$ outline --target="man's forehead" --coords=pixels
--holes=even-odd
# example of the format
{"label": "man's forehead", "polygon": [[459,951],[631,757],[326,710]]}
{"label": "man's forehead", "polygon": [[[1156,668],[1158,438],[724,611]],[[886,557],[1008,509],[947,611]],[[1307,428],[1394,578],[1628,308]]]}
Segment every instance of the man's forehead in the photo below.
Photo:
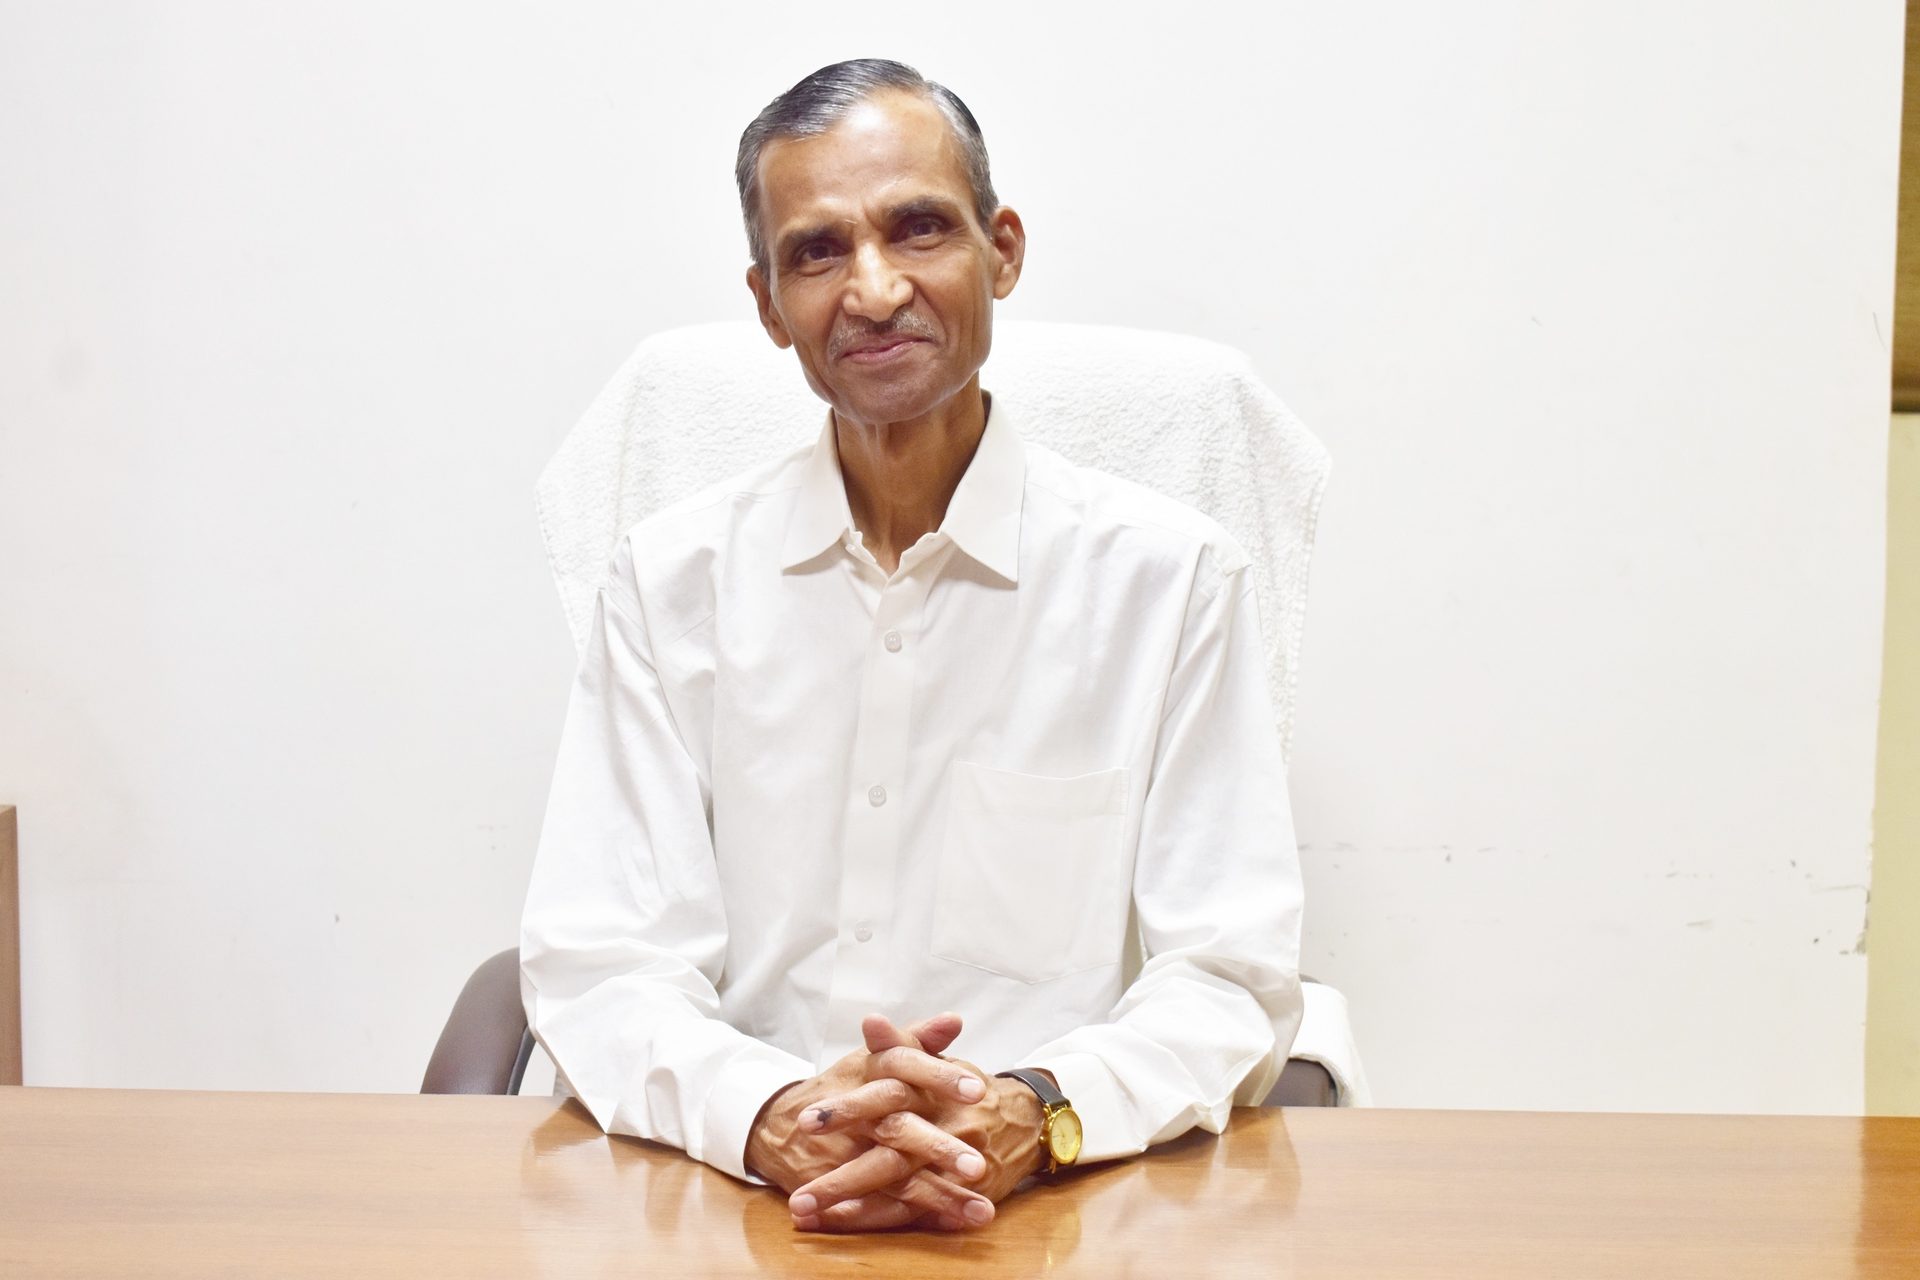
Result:
{"label": "man's forehead", "polygon": [[889,203],[969,189],[964,156],[940,108],[920,95],[891,90],[862,100],[828,131],[814,136],[781,138],[769,142],[760,155],[758,179],[769,212],[786,205],[781,216],[787,216],[795,205],[876,201]]}

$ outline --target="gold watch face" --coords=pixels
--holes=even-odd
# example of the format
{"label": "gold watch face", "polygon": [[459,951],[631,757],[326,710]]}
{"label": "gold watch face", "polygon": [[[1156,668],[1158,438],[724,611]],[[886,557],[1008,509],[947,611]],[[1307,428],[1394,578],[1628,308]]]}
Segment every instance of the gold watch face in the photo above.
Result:
{"label": "gold watch face", "polygon": [[1068,1165],[1076,1161],[1082,1148],[1082,1130],[1077,1114],[1068,1107],[1053,1113],[1047,1129],[1048,1146],[1053,1159],[1058,1165]]}

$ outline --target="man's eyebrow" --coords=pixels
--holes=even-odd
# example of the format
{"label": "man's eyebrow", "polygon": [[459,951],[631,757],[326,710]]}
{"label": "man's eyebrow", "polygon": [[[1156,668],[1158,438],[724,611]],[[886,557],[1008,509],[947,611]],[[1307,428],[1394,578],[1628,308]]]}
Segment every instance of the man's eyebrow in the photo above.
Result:
{"label": "man's eyebrow", "polygon": [[965,220],[959,205],[947,198],[935,196],[922,196],[888,207],[884,212],[884,221],[893,224],[923,216],[936,216],[955,224]]}
{"label": "man's eyebrow", "polygon": [[[933,195],[915,197],[887,207],[882,212],[882,221],[892,226],[918,217],[933,216],[956,225],[964,223],[966,216],[960,205],[949,198]],[[776,256],[782,259],[789,258],[803,246],[816,240],[833,237],[846,222],[842,220],[820,222],[791,229],[781,234],[776,241]]]}
{"label": "man's eyebrow", "polygon": [[842,225],[834,222],[822,222],[792,229],[781,234],[777,240],[776,256],[784,259],[790,256],[802,246],[815,240],[832,236],[837,226]]}

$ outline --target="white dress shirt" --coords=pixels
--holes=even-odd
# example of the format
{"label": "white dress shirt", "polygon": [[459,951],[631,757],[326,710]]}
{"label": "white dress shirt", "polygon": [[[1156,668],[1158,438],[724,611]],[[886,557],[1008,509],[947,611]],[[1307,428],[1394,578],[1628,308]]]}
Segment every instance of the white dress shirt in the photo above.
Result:
{"label": "white dress shirt", "polygon": [[902,1023],[952,1009],[966,1025],[951,1053],[992,1072],[1023,1065],[1051,1071],[1083,1120],[1085,1161],[1127,1155],[1198,1125],[1219,1132],[1233,1103],[1257,1103],[1277,1077],[1300,1019],[1298,860],[1246,556],[1214,522],[1183,505],[1021,441],[1007,404],[997,402],[943,521],[884,573],[852,525],[830,418],[817,443],[654,514],[618,544],[572,694],[521,931],[523,988],[530,1024],[566,1083],[606,1130],[670,1143],[738,1177],[751,1122],[771,1094],[861,1046],[860,1019],[874,1010]]}

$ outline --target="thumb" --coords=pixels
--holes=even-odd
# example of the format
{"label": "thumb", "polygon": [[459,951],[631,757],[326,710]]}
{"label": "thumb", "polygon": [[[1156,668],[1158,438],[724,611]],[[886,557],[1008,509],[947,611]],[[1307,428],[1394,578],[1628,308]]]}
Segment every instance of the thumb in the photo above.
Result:
{"label": "thumb", "polygon": [[957,1039],[962,1027],[962,1019],[955,1013],[943,1013],[915,1024],[903,1030],[881,1014],[869,1014],[863,1021],[862,1028],[866,1048],[869,1053],[878,1053],[889,1049],[902,1047],[914,1049],[936,1056],[942,1053]]}
{"label": "thumb", "polygon": [[957,1013],[945,1012],[923,1021],[907,1029],[907,1033],[917,1039],[922,1050],[931,1055],[940,1056],[958,1039],[962,1029],[962,1019]]}
{"label": "thumb", "polygon": [[883,1015],[874,1013],[866,1016],[862,1023],[862,1031],[866,1049],[871,1055],[893,1048],[902,1047],[917,1049],[922,1047],[919,1038],[897,1027]]}

